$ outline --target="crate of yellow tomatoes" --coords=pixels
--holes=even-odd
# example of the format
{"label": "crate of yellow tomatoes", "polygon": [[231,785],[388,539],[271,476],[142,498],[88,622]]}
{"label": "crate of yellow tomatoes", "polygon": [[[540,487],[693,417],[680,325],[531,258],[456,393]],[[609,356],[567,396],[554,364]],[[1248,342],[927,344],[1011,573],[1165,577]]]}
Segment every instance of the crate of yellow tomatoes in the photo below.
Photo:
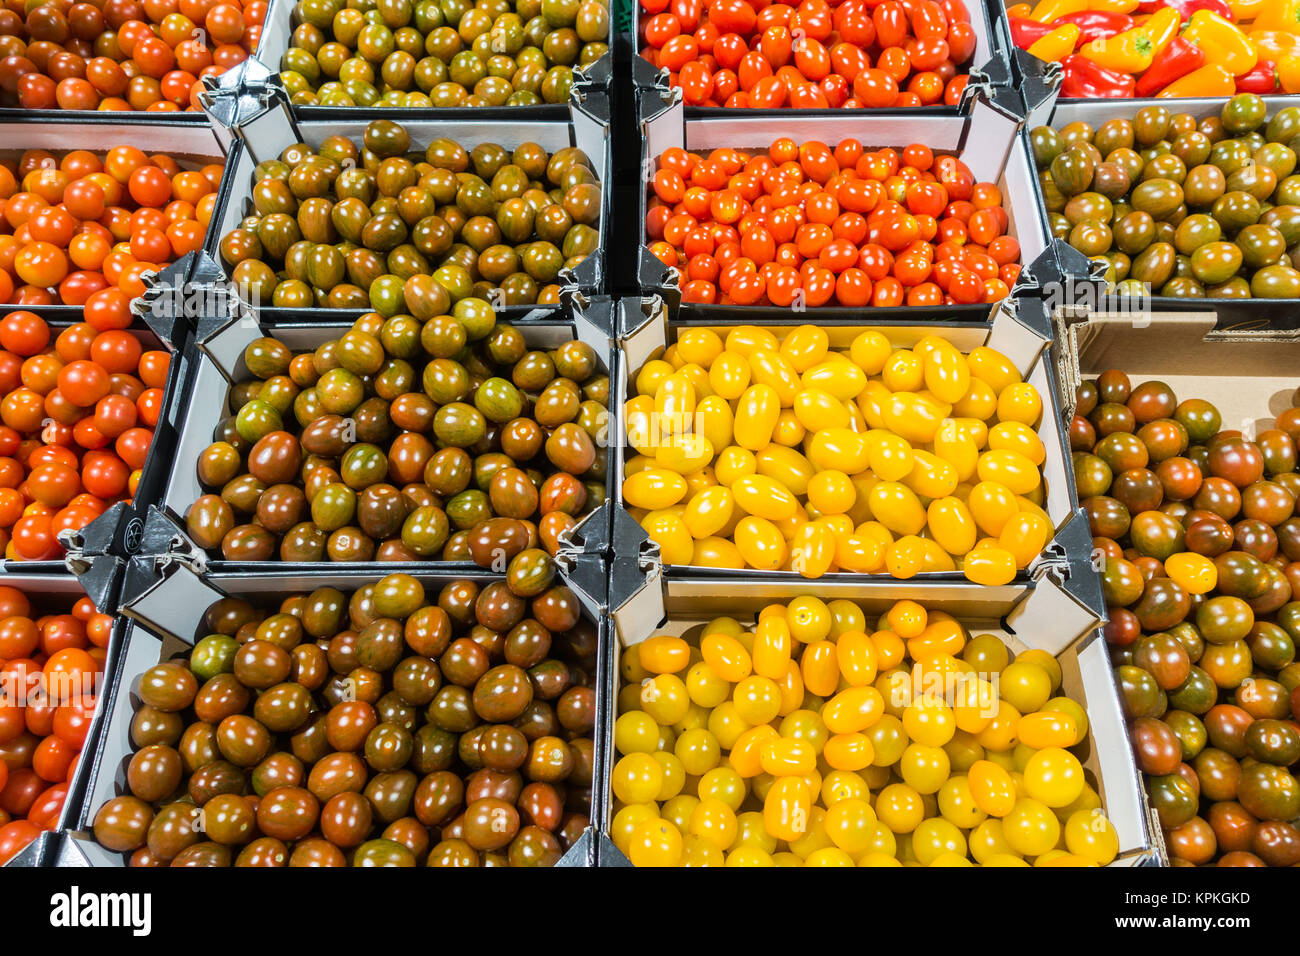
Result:
{"label": "crate of yellow tomatoes", "polygon": [[1142,865],[1155,860],[1136,768],[1124,744],[1123,719],[1093,612],[1077,604],[1051,580],[1000,587],[931,587],[859,579],[855,582],[740,586],[722,579],[668,587],[666,624],[624,628],[613,699],[617,708],[599,864],[649,866],[1067,866]]}
{"label": "crate of yellow tomatoes", "polygon": [[[615,549],[625,555],[646,547],[665,577],[687,581],[706,576],[767,583],[817,579],[830,586],[867,577],[1005,585],[1088,556],[1087,534],[1074,495],[1045,311],[1037,300],[1004,302],[988,325],[896,320],[893,324],[802,323],[796,315],[785,321],[734,325],[687,319],[671,321],[659,300],[623,300],[614,397],[617,448],[611,490],[625,513],[616,524]],[[1083,604],[1100,604],[1087,574],[1071,580]]]}

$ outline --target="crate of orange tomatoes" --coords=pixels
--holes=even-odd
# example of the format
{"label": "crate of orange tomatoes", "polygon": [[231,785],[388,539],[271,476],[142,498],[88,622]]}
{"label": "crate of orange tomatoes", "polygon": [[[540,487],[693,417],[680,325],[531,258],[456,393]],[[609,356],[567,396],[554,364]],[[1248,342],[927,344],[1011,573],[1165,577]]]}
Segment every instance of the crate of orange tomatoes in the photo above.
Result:
{"label": "crate of orange tomatoes", "polygon": [[34,110],[84,121],[120,123],[124,113],[147,112],[154,121],[176,125],[203,127],[208,123],[199,100],[205,83],[246,61],[257,47],[267,7],[265,0],[100,0],[75,2],[62,1],[35,5],[12,5],[0,11],[0,120],[28,118]]}
{"label": "crate of orange tomatoes", "polygon": [[74,819],[82,774],[94,758],[98,704],[105,690],[105,675],[114,672],[125,623],[114,616],[122,572],[121,562],[103,555],[95,560],[101,572],[97,598],[89,597],[78,579],[67,573],[6,575],[0,590],[0,866],[46,866],[57,848],[57,837]]}
{"label": "crate of orange tomatoes", "polygon": [[639,279],[644,294],[660,294],[685,312],[703,315],[723,306],[747,315],[773,317],[803,311],[826,317],[854,318],[867,306],[879,315],[924,313],[928,316],[983,321],[1047,248],[1047,237],[1035,204],[1032,166],[1016,140],[1024,116],[1020,98],[981,91],[957,115],[815,115],[730,111],[725,118],[692,117],[680,100],[667,105],[653,93],[642,93],[643,247]]}
{"label": "crate of orange tomatoes", "polygon": [[790,4],[743,0],[639,0],[634,5],[639,56],[634,62],[635,77],[641,88],[678,91],[692,115],[723,115],[722,110],[913,110],[957,112],[967,86],[1010,86],[1010,67],[1005,58],[1010,47],[996,9],[978,0],[882,0],[806,0]]}
{"label": "crate of orange tomatoes", "polygon": [[[219,143],[208,129],[161,125],[132,117],[109,139],[100,128],[52,117],[21,125],[23,147],[0,150],[0,201],[3,205],[0,266],[0,362],[4,363],[0,410],[0,517],[7,570],[62,570],[65,534],[75,552],[127,554],[134,547],[136,511],[152,498],[165,471],[173,437],[170,416],[185,364],[173,353],[184,345],[183,304],[195,251],[202,247],[224,169]],[[148,290],[149,302],[132,306]],[[81,141],[89,148],[68,149]]]}

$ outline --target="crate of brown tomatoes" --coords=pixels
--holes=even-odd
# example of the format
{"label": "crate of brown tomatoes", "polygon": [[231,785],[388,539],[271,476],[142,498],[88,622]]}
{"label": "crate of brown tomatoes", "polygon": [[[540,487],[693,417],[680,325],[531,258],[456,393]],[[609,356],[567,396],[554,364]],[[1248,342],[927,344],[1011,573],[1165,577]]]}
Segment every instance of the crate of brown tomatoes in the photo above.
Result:
{"label": "crate of brown tomatoes", "polygon": [[1291,866],[1300,861],[1300,794],[1299,667],[1294,646],[1300,635],[1300,475],[1297,470],[1300,345],[1292,337],[1217,331],[1215,312],[1158,313],[1136,323],[1133,316],[1097,314],[1078,333],[1083,376],[1071,432],[1079,497],[1089,517],[1110,620],[1104,628],[1139,767],[1145,772],[1150,805],[1173,865]]}
{"label": "crate of brown tomatoes", "polygon": [[[170,563],[162,573],[146,558],[129,568],[136,592],[123,607],[132,618],[77,827],[60,846],[60,863],[99,866],[586,866],[592,861],[590,792],[599,749],[597,655],[604,638],[603,595],[570,588],[563,577],[525,583],[487,572],[374,573],[328,569],[199,575],[183,562]],[[575,574],[599,587],[601,560],[593,555],[575,563]]]}

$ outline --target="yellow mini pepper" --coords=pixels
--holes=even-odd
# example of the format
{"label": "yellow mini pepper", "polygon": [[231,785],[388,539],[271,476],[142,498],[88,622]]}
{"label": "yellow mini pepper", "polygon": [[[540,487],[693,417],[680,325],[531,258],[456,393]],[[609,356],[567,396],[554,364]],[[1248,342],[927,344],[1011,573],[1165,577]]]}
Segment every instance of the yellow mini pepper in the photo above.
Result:
{"label": "yellow mini pepper", "polygon": [[1177,36],[1182,22],[1180,13],[1172,7],[1163,7],[1140,24],[1150,37],[1155,48],[1157,54]]}
{"label": "yellow mini pepper", "polygon": [[1131,14],[1139,7],[1139,0],[1088,0],[1087,9],[1092,12],[1101,12]]}
{"label": "yellow mini pepper", "polygon": [[1074,24],[1065,24],[1038,39],[1029,48],[1028,52],[1033,56],[1046,62],[1060,61],[1074,52],[1081,32],[1080,27]]}
{"label": "yellow mini pepper", "polygon": [[1221,97],[1230,96],[1235,93],[1235,83],[1233,75],[1223,67],[1216,64],[1211,64],[1202,67],[1178,79],[1157,94],[1157,98],[1210,97]]}
{"label": "yellow mini pepper", "polygon": [[1281,31],[1293,33],[1300,31],[1300,0],[1263,0],[1255,16],[1255,20],[1251,28],[1252,32],[1265,31]]}
{"label": "yellow mini pepper", "polygon": [[[1240,76],[1251,71],[1257,63],[1258,54],[1243,31],[1222,17],[1207,10],[1197,10],[1191,17],[1183,35],[1204,52],[1207,64],[1220,66],[1233,76]],[[1202,94],[1207,95],[1231,95],[1235,87],[1226,94]]]}
{"label": "yellow mini pepper", "polygon": [[1042,23],[1047,23],[1069,14],[1086,12],[1088,8],[1088,0],[1039,0],[1030,15],[1030,19]]}

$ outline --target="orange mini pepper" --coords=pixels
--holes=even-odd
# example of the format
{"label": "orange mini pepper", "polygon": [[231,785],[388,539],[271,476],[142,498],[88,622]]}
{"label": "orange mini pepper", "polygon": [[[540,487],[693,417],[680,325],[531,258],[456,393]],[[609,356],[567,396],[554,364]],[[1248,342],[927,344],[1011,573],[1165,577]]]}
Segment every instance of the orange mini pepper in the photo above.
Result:
{"label": "orange mini pepper", "polygon": [[1210,97],[1232,96],[1235,92],[1235,77],[1225,68],[1216,64],[1207,64],[1170,84],[1157,94],[1157,98]]}
{"label": "orange mini pepper", "polygon": [[1300,33],[1293,33],[1277,30],[1253,31],[1247,35],[1260,60],[1271,60],[1276,63],[1283,57],[1300,54]]}
{"label": "orange mini pepper", "polygon": [[1033,7],[1028,3],[1017,3],[1007,8],[1007,15],[1012,18],[1031,19]]}
{"label": "orange mini pepper", "polygon": [[1080,27],[1074,24],[1064,24],[1042,37],[1030,46],[1029,53],[1041,60],[1049,62],[1058,62],[1074,52],[1081,33]]}
{"label": "orange mini pepper", "polygon": [[1277,76],[1282,92],[1289,94],[1300,93],[1300,55],[1290,55],[1284,57],[1277,62]]}

